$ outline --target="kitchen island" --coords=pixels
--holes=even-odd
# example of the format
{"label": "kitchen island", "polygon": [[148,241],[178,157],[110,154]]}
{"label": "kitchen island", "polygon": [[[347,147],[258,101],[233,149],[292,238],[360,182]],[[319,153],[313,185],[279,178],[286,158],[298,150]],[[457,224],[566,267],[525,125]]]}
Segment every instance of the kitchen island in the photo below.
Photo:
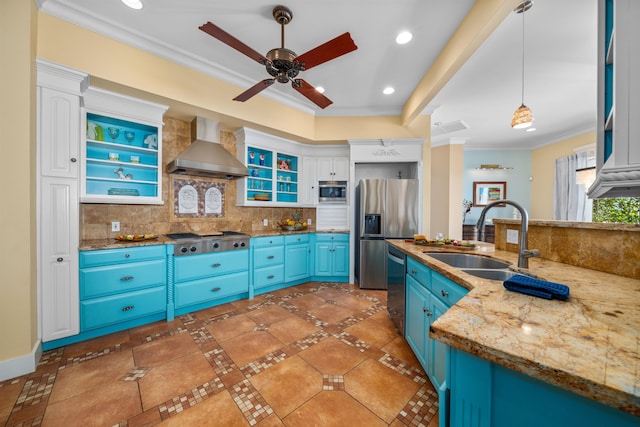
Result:
{"label": "kitchen island", "polygon": [[[562,391],[567,391],[616,409],[625,422],[640,423],[640,353],[640,280],[633,279],[537,258],[531,259],[528,272],[542,279],[565,284],[572,290],[569,301],[547,300],[507,291],[501,282],[477,278],[428,256],[425,252],[448,250],[422,246],[399,240],[389,240],[391,244],[409,256],[467,289],[470,292],[432,324],[429,336],[451,347],[452,361],[455,354],[496,365],[524,378],[533,378]],[[493,245],[481,244],[465,252],[490,256],[516,264],[517,257],[515,253],[495,249]],[[532,411],[545,412],[544,405],[553,406],[553,400],[546,402],[529,401]],[[483,374],[477,370],[472,373],[481,382]],[[451,389],[452,412],[456,393]],[[523,390],[512,390],[515,395]]]}

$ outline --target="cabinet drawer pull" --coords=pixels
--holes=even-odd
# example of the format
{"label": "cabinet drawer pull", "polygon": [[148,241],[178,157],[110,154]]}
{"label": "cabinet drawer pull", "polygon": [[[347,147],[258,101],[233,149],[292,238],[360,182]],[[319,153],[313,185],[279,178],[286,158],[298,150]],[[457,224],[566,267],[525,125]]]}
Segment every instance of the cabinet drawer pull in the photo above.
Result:
{"label": "cabinet drawer pull", "polygon": [[221,290],[221,289],[220,287],[216,287],[212,289],[212,292],[217,292]]}
{"label": "cabinet drawer pull", "polygon": [[124,256],[125,258],[129,258],[130,256],[130,254],[125,254]]}
{"label": "cabinet drawer pull", "polygon": [[271,255],[266,258],[270,259],[274,259],[275,257],[276,256]]}
{"label": "cabinet drawer pull", "polygon": [[447,291],[443,290],[441,290],[441,293],[442,297],[447,297],[449,293]]}
{"label": "cabinet drawer pull", "polygon": [[65,260],[61,257],[58,257],[57,260],[57,262],[61,262]]}
{"label": "cabinet drawer pull", "polygon": [[212,267],[216,268],[221,266],[221,264],[219,263],[215,263],[211,265],[213,266]]}
{"label": "cabinet drawer pull", "polygon": [[272,279],[276,276],[273,275],[270,275],[266,278],[271,279]]}
{"label": "cabinet drawer pull", "polygon": [[69,160],[73,163],[76,163],[77,161],[77,159],[76,158],[72,158]]}
{"label": "cabinet drawer pull", "polygon": [[126,276],[119,279],[122,281],[130,281],[134,279],[134,277],[132,276]]}
{"label": "cabinet drawer pull", "polygon": [[412,269],[411,272],[412,275],[416,275],[417,271],[414,269]]}
{"label": "cabinet drawer pull", "polygon": [[428,309],[424,308],[423,309],[424,314],[428,317],[431,317],[432,315],[432,311],[431,313]]}
{"label": "cabinet drawer pull", "polygon": [[132,305],[128,306],[126,306],[121,309],[121,311],[126,312],[134,309],[134,306]]}

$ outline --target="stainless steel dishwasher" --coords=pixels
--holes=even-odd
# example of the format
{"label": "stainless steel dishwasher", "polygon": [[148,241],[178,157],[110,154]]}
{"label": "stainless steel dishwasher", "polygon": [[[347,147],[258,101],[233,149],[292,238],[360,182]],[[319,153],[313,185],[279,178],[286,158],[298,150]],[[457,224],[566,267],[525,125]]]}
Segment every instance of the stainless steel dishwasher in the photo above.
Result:
{"label": "stainless steel dishwasher", "polygon": [[393,247],[387,242],[387,255],[386,260],[387,264],[386,268],[387,274],[386,280],[387,288],[387,303],[388,315],[402,336],[405,335],[404,323],[405,307],[405,285],[406,263],[406,255]]}

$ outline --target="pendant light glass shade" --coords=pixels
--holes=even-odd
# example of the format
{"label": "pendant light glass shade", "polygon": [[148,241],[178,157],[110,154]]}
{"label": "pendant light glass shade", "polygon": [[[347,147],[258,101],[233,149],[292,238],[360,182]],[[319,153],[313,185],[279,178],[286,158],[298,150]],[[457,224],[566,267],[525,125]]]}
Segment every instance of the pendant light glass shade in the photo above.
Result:
{"label": "pendant light glass shade", "polygon": [[515,129],[523,129],[531,126],[534,120],[531,110],[525,105],[523,104],[515,111],[511,121],[511,127]]}
{"label": "pendant light glass shade", "polygon": [[530,127],[534,120],[532,112],[524,103],[525,60],[525,49],[524,44],[525,36],[524,13],[532,7],[533,1],[529,0],[525,0],[517,6],[514,10],[517,14],[522,14],[522,69],[522,92],[521,105],[514,113],[511,122],[511,127],[515,129],[522,129]]}

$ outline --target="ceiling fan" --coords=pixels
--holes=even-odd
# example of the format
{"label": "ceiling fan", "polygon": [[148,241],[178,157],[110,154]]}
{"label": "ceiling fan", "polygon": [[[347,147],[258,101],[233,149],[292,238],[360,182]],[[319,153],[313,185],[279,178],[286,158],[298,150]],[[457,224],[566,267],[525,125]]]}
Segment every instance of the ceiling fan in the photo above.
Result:
{"label": "ceiling fan", "polygon": [[302,79],[296,78],[300,71],[304,71],[357,49],[357,48],[348,31],[341,35],[299,56],[294,52],[284,47],[284,28],[292,19],[292,11],[288,8],[279,4],[273,10],[273,17],[281,26],[281,47],[272,49],[264,56],[259,53],[217,26],[209,22],[199,27],[199,29],[265,66],[267,71],[272,77],[259,82],[236,97],[232,100],[244,102],[276,82],[283,83],[291,82],[293,88],[321,108],[325,108],[333,102],[319,92],[311,85]]}

